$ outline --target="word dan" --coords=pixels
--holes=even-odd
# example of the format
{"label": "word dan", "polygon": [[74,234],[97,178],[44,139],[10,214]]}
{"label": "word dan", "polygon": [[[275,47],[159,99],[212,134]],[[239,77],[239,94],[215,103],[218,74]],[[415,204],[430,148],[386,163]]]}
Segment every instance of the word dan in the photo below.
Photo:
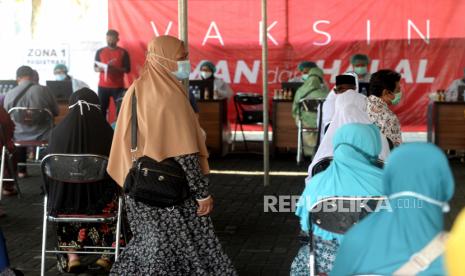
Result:
{"label": "word dan", "polygon": [[[215,75],[228,83],[232,83],[237,84],[247,82],[251,84],[257,84],[261,75],[261,60],[255,60],[250,64],[243,60],[237,60],[233,65],[226,60],[219,60],[216,64],[217,71]],[[420,59],[415,68],[408,59],[401,59],[395,67],[390,68],[400,73],[406,83],[433,83],[435,78],[431,76],[427,76],[428,59]],[[287,81],[298,74],[295,67],[288,67],[279,65],[270,67],[268,74],[269,83],[273,84]],[[348,71],[354,71],[351,65],[346,68],[342,66],[342,60],[336,59],[331,63],[321,59],[317,61],[318,66],[323,69],[324,73],[329,76],[329,83],[335,83],[335,77],[338,75]],[[380,61],[374,58],[370,65],[370,72],[372,73],[387,67],[379,68]],[[200,65],[202,62],[201,60],[190,75],[190,79],[196,79],[200,77]],[[233,70],[230,71],[231,66],[233,66]]]}

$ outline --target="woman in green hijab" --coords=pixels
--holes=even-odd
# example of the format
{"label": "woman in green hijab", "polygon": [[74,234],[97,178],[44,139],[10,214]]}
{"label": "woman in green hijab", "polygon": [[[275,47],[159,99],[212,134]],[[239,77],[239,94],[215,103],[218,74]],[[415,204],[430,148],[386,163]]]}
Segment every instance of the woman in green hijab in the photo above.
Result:
{"label": "woman in green hijab", "polygon": [[[296,121],[297,126],[298,125],[299,117],[299,102],[303,99],[325,99],[329,92],[327,87],[324,84],[323,76],[323,72],[320,68],[317,67],[310,69],[308,77],[304,82],[302,86],[296,91],[293,102],[292,111],[292,115]],[[314,154],[314,149],[316,145],[317,139],[317,133],[310,133],[308,132],[303,134],[304,155],[309,156]],[[302,128],[315,128],[317,125],[317,112],[305,112],[300,112],[300,117],[302,121]]]}

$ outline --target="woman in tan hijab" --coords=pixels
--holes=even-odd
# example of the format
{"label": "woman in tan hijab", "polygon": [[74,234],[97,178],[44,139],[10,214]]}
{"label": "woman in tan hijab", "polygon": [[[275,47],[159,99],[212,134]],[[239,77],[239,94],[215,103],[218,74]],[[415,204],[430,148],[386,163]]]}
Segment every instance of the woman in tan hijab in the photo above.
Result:
{"label": "woman in tan hijab", "polygon": [[146,156],[158,161],[173,158],[181,165],[185,173],[192,196],[180,205],[170,208],[160,208],[147,205],[126,196],[126,210],[133,237],[114,265],[111,271],[111,275],[237,275],[230,260],[223,252],[214,231],[209,215],[213,206],[213,201],[208,191],[208,155],[200,126],[194,112],[189,103],[188,96],[178,79],[188,76],[189,70],[183,70],[177,66],[187,62],[188,54],[182,41],[170,36],[161,36],[153,39],[149,44],[146,61],[141,75],[128,90],[123,100],[117,123],[109,159],[108,172],[119,185],[123,186],[125,178],[132,165],[131,146],[131,98],[135,92],[137,99],[138,139],[136,157]]}

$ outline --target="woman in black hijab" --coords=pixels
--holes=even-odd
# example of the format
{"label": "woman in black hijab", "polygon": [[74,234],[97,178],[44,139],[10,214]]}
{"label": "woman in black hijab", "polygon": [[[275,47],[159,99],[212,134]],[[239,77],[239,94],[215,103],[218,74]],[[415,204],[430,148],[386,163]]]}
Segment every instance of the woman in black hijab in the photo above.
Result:
{"label": "woman in black hijab", "polygon": [[[99,99],[95,92],[87,88],[83,88],[72,94],[69,103],[69,113],[51,132],[49,140],[48,153],[81,154],[95,154],[108,156],[110,151],[114,131],[101,114]],[[77,185],[58,182],[49,183],[49,202],[48,207],[52,213],[69,214],[99,214],[110,211],[116,207],[115,201],[116,195],[116,184],[110,180],[97,183],[81,184]],[[75,246],[77,251],[82,245],[110,246],[114,236],[115,227],[105,224],[57,223],[57,237],[60,246]],[[80,264],[79,255],[70,253],[67,260],[63,258],[62,267],[67,267],[68,272],[78,271]],[[109,269],[112,264],[106,255],[100,258],[96,264],[105,269]]]}

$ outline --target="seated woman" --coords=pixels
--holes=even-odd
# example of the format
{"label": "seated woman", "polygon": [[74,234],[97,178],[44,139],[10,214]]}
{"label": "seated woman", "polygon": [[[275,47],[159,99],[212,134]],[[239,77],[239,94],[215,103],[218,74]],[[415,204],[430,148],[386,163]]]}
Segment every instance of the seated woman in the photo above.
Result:
{"label": "seated woman", "polygon": [[216,69],[215,65],[211,62],[209,61],[205,61],[201,64],[200,69],[200,75],[202,80],[209,80],[213,81],[213,85],[214,93],[217,93],[218,99],[223,99],[227,98],[228,99],[232,97],[234,93],[233,91],[227,83],[223,80],[214,76]]}
{"label": "seated woman", "polygon": [[[355,275],[360,274],[393,275],[445,275],[442,253],[438,252],[439,257],[432,258],[430,263],[426,264],[423,271],[409,272],[399,271],[412,257],[426,246],[444,230],[444,217],[443,212],[447,210],[447,202],[452,198],[454,191],[454,179],[446,157],[442,151],[434,145],[425,143],[412,143],[401,146],[392,153],[385,168],[383,180],[386,195],[389,195],[388,208],[382,208],[377,212],[370,215],[347,232],[337,255],[333,270],[331,275]],[[441,248],[442,242],[438,239]],[[421,258],[422,263],[426,260]]]}
{"label": "seated woman", "polygon": [[391,105],[396,105],[400,102],[402,94],[400,86],[401,75],[393,70],[380,70],[372,75],[370,81],[370,95],[367,101],[367,110],[370,120],[378,126],[383,134],[391,141],[394,147],[399,146],[402,142],[400,123],[399,120],[389,107]]}
{"label": "seated woman", "polygon": [[[327,273],[331,271],[333,262],[340,243],[344,235],[328,232],[316,226],[311,227],[309,212],[314,204],[320,199],[327,197],[340,196],[379,196],[385,194],[382,185],[382,170],[375,166],[374,162],[377,158],[381,149],[381,142],[379,129],[371,124],[348,124],[338,130],[333,140],[334,148],[334,159],[326,170],[316,175],[308,182],[297,205],[296,215],[300,217],[301,230],[308,234],[313,234],[316,253],[316,273]],[[291,275],[309,275],[309,247],[307,242],[299,251],[291,266]],[[312,229],[312,233],[308,232]]]}
{"label": "seated woman", "polygon": [[[321,160],[326,157],[333,157],[333,139],[335,134],[339,128],[347,124],[353,123],[372,124],[366,112],[366,97],[353,89],[343,90],[343,93],[339,93],[336,97],[335,104],[335,113],[330,124],[308,169],[308,174],[307,181],[311,180],[313,167]],[[378,157],[381,160],[385,160],[390,153],[388,141],[381,133],[381,151]],[[341,85],[336,88],[341,88]]]}
{"label": "seated woman", "polygon": [[[70,111],[62,121],[52,130],[49,141],[48,153],[83,154],[95,154],[109,156],[114,131],[101,114],[99,99],[95,92],[87,88],[82,88],[71,95],[70,102]],[[54,213],[70,213],[99,214],[112,210],[116,205],[114,201],[116,194],[116,184],[112,180],[99,183],[72,185],[64,183],[51,183],[49,193],[49,209]],[[75,246],[77,251],[83,245],[93,244],[99,246],[111,246],[114,238],[115,226],[104,224],[58,223],[57,228],[57,233],[59,245],[65,246]],[[70,272],[78,270],[80,265],[79,256],[70,252],[67,263],[62,264]],[[95,263],[105,269],[109,269],[111,264],[108,256],[103,256]]]}
{"label": "seated woman", "polygon": [[[299,112],[300,106],[300,101],[304,99],[324,99],[328,94],[328,89],[324,86],[323,75],[323,71],[317,67],[309,69],[309,76],[300,88],[295,92],[292,109],[292,115],[296,121],[297,126],[300,118],[302,122],[302,128],[317,128],[317,118],[318,114],[315,112]],[[309,132],[305,132],[303,136],[304,155],[311,156],[314,154],[314,149],[317,143],[317,133]]]}

